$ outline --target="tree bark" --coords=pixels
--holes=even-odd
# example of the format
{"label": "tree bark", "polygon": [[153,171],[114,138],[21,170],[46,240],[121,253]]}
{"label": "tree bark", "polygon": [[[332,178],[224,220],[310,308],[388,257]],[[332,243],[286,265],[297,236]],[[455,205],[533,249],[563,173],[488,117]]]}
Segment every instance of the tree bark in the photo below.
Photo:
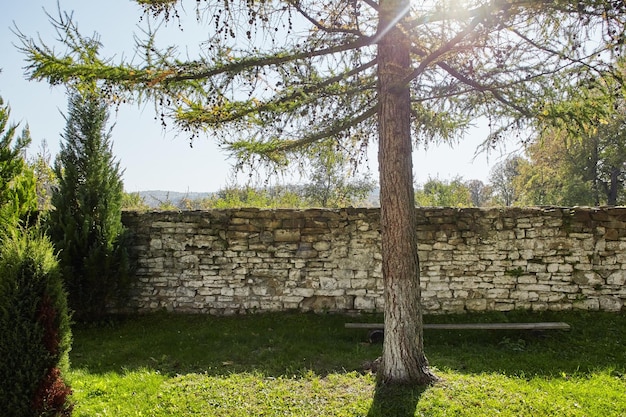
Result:
{"label": "tree bark", "polygon": [[619,176],[621,172],[619,168],[615,167],[612,167],[610,172],[609,189],[607,195],[607,205],[612,206],[617,205],[617,199],[619,183]]}
{"label": "tree bark", "polygon": [[411,70],[410,41],[402,30],[393,22],[408,9],[409,0],[380,0],[379,33],[385,33],[378,43],[379,121],[379,161],[380,183],[382,274],[384,281],[384,315],[385,333],[382,362],[378,374],[379,380],[385,383],[397,383],[426,385],[437,379],[430,371],[423,349],[422,314],[420,304],[419,263],[417,251],[416,216],[413,185],[410,93],[409,86],[403,81]]}

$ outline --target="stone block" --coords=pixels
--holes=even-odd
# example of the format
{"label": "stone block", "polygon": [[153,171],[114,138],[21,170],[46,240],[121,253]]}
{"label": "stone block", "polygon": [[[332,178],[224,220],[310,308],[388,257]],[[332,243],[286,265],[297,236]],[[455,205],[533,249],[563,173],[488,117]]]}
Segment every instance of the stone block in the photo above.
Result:
{"label": "stone block", "polygon": [[485,311],[487,308],[487,300],[485,299],[469,299],[465,300],[465,308],[469,311]]}
{"label": "stone block", "polygon": [[306,298],[311,297],[315,294],[315,290],[312,288],[295,288],[290,291],[292,295]]}
{"label": "stone block", "polygon": [[312,311],[321,312],[327,310],[334,311],[336,307],[336,301],[334,297],[328,296],[312,296],[314,297],[304,298],[300,304],[300,308],[305,311]]}
{"label": "stone block", "polygon": [[589,298],[585,299],[579,300],[574,301],[573,306],[574,309],[588,310],[592,310],[596,311],[599,310],[600,304],[598,299],[596,298]]}
{"label": "stone block", "polygon": [[539,273],[546,272],[547,268],[545,264],[534,262],[530,262],[527,266],[527,272],[532,273]]}
{"label": "stone block", "polygon": [[617,312],[621,311],[624,306],[624,301],[617,297],[599,297],[599,309],[602,311]]}
{"label": "stone block", "polygon": [[279,242],[298,242],[301,236],[300,234],[300,230],[296,229],[275,229],[274,232],[274,241]]}
{"label": "stone block", "polygon": [[626,271],[625,269],[621,269],[613,272],[607,277],[606,282],[607,285],[611,285],[618,286],[620,287],[625,285],[626,283]]}
{"label": "stone block", "polygon": [[333,290],[338,288],[338,281],[334,278],[326,277],[322,277],[319,279],[320,287],[323,290]]}
{"label": "stone block", "polygon": [[354,309],[361,311],[374,311],[376,308],[376,300],[374,297],[360,296],[356,296],[354,299]]}

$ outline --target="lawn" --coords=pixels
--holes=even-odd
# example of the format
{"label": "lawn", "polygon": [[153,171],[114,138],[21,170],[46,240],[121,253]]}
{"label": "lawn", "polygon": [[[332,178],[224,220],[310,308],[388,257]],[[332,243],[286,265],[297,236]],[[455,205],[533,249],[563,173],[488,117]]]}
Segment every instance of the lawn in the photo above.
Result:
{"label": "lawn", "polygon": [[[626,416],[626,315],[589,312],[539,313],[512,312],[477,315],[432,316],[424,318],[426,322],[563,321],[572,325],[572,331],[521,332],[517,331],[429,330],[425,332],[426,353],[441,382],[425,389],[406,387],[377,387],[375,377],[363,370],[363,364],[380,356],[381,344],[367,344],[364,331],[343,328],[344,323],[356,319],[340,315],[288,314],[267,314],[227,317],[194,316],[162,314],[117,318],[96,326],[75,325],[69,381],[73,388],[74,416],[472,416]],[[361,320],[378,321],[379,316],[364,316]]]}

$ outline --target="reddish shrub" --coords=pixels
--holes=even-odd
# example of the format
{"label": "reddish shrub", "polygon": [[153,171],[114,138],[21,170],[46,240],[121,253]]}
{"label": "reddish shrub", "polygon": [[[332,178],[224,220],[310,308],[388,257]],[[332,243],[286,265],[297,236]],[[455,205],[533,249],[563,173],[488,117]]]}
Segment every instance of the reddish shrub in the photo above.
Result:
{"label": "reddish shrub", "polygon": [[35,410],[41,415],[60,416],[67,417],[71,416],[73,406],[67,401],[67,397],[73,392],[63,381],[60,370],[56,367],[50,369],[36,391],[33,405]]}
{"label": "reddish shrub", "polygon": [[49,353],[56,356],[58,352],[60,340],[59,337],[58,325],[56,322],[57,312],[49,295],[45,294],[42,298],[37,313],[37,321],[40,323],[44,330],[43,343]]}

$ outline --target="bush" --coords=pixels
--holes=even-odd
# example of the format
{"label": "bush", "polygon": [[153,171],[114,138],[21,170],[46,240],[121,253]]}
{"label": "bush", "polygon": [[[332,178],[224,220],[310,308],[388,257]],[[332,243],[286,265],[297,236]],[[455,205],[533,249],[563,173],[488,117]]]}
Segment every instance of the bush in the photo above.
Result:
{"label": "bush", "polygon": [[68,355],[71,343],[71,335],[66,295],[52,245],[39,231],[20,230],[5,234],[0,241],[0,348],[0,402],[4,411],[10,410],[12,416],[70,416],[72,407],[68,397],[72,392],[60,376],[69,368]]}

